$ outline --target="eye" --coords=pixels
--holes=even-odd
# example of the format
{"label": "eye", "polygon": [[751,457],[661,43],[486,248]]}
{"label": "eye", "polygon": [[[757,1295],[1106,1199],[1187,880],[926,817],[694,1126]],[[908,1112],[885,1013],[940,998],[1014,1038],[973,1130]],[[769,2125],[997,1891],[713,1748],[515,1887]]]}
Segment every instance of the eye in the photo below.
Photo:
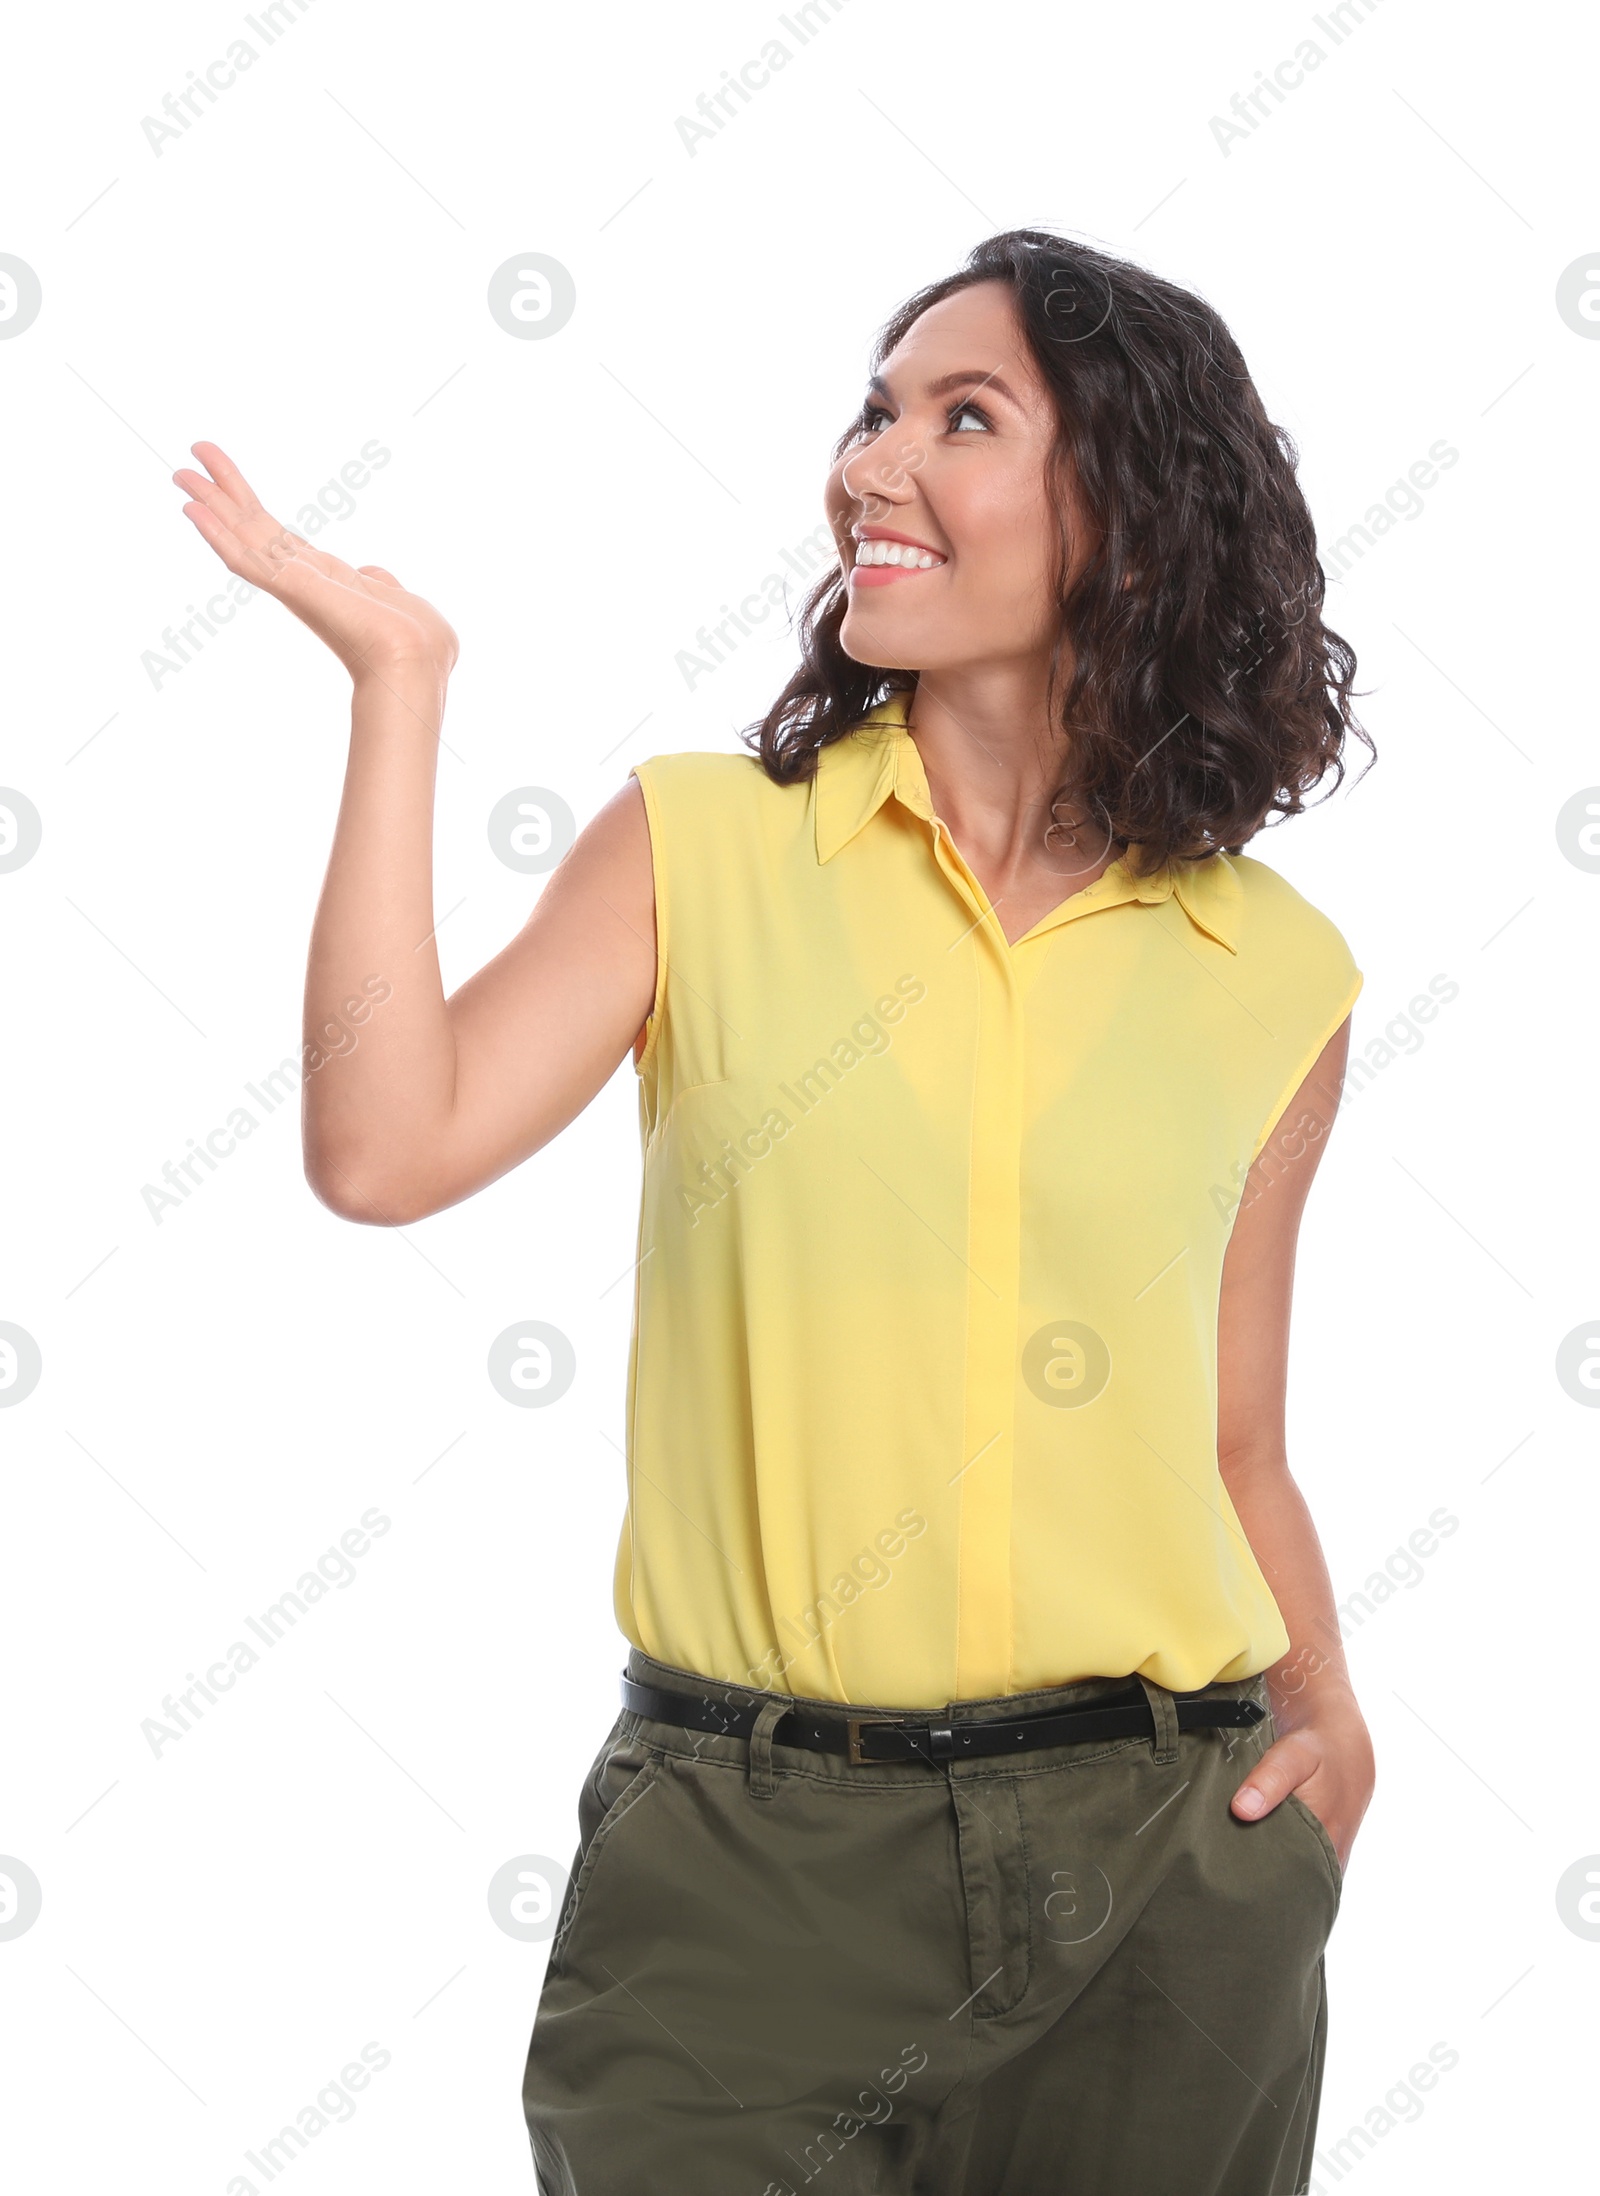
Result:
{"label": "eye", "polygon": [[972,426],[960,423],[975,422],[978,429],[992,433],[992,423],[979,406],[969,400],[954,407],[947,417],[947,426],[952,432],[972,432]]}
{"label": "eye", "polygon": [[859,439],[874,435],[889,422],[890,415],[879,405],[868,398],[864,403],[853,431],[854,436]]}

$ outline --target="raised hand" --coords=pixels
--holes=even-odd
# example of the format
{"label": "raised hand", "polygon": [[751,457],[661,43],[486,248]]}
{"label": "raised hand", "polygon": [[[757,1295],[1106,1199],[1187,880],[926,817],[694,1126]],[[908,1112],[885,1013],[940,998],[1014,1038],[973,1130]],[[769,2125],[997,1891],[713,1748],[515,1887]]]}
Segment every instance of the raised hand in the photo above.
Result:
{"label": "raised hand", "polygon": [[458,635],[436,609],[404,588],[391,572],[374,565],[355,567],[316,547],[267,512],[231,459],[214,443],[200,441],[190,447],[207,471],[180,469],[172,478],[191,498],[182,509],[230,572],[282,602],[336,654],[356,682],[422,669],[446,680],[459,655]]}

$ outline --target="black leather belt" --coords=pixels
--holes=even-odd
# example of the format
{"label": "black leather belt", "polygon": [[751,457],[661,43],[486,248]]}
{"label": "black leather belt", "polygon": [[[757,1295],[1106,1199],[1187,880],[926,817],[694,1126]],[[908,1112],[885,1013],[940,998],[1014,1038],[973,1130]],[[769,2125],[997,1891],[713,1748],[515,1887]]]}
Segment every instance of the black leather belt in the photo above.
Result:
{"label": "black leather belt", "polygon": [[[770,1734],[777,1745],[842,1755],[855,1764],[916,1759],[932,1762],[1006,1754],[1087,1740],[1155,1736],[1155,1722],[1147,1696],[1141,1688],[1086,1708],[1007,1719],[942,1720],[935,1714],[897,1716],[862,1712],[822,1714],[796,1707],[779,1718]],[[749,1738],[764,1701],[730,1702],[642,1684],[623,1673],[620,1692],[625,1710],[654,1721],[718,1735]],[[1173,1695],[1178,1729],[1252,1726],[1263,1720],[1267,1711],[1254,1699],[1201,1692]]]}

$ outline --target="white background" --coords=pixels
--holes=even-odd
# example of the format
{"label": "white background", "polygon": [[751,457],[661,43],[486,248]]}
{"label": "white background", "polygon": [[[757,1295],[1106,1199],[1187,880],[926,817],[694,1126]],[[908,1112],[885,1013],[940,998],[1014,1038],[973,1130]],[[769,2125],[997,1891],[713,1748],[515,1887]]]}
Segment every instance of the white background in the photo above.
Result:
{"label": "white background", "polygon": [[[439,778],[436,902],[451,989],[519,928],[539,884],[496,860],[484,825],[507,790],[551,787],[584,822],[643,755],[732,745],[793,664],[779,618],[691,693],[674,658],[816,526],[828,444],[858,401],[870,336],[899,300],[999,227],[1053,225],[1203,292],[1234,329],[1326,539],[1345,533],[1441,437],[1460,460],[1330,591],[1329,621],[1354,642],[1380,762],[1359,787],[1251,847],[1335,918],[1365,972],[1357,1055],[1439,974],[1460,992],[1347,1106],[1310,1205],[1298,1284],[1291,1438],[1342,1601],[1442,1505],[1459,1526],[1348,1642],[1380,1769],[1332,1941],[1323,2145],[1360,2123],[1438,2042],[1460,2063],[1324,2191],[1579,2187],[1599,1947],[1562,1922],[1557,1880],[1600,1845],[1590,1647],[1598,1420],[1556,1381],[1557,1345],[1600,1309],[1589,1141],[1597,878],[1561,854],[1556,813],[1597,778],[1592,653],[1595,345],[1562,323],[1556,280],[1600,241],[1592,187],[1594,43],[1570,13],[1378,3],[1336,47],[1300,5],[890,8],[852,0],[709,142],[687,151],[674,124],[778,30],[768,6],[541,11],[318,0],[268,49],[229,4],[27,14],[10,33],[1,246],[38,271],[44,311],[1,355],[12,703],[3,776],[42,813],[42,848],[0,884],[11,1060],[2,1316],[36,1337],[44,1377],[4,1422],[5,1735],[0,1840],[43,1884],[40,1919],[0,1949],[0,2042],[18,2187],[216,2192],[370,2040],[391,2064],[285,2174],[294,2189],[532,2189],[517,2090],[545,1954],[494,1925],[488,1882],[515,1855],[571,1856],[577,1786],[613,1715],[621,1646],[610,1608],[639,1160],[631,1066],[551,1148],[467,1204],[399,1233],[339,1221],[305,1187],[292,1100],[157,1225],[141,1193],[297,1046],[304,952],[342,780],[348,683],[308,633],[260,596],[158,690],[140,659],[223,579],[168,478],[196,438],[217,438],[289,521],[373,437],[393,454],[322,543],[391,569],[442,607],[463,637]],[[140,1729],[375,1504],[392,1526],[301,1625],[159,1757]],[[578,1377],[548,1411],[512,1409],[485,1377],[490,1341],[531,1318],[572,1337]],[[572,270],[578,309],[556,337],[514,341],[484,307],[491,272],[533,250]],[[243,32],[261,59],[158,156],[140,125]],[[1226,153],[1210,122],[1311,35],[1328,59]]]}

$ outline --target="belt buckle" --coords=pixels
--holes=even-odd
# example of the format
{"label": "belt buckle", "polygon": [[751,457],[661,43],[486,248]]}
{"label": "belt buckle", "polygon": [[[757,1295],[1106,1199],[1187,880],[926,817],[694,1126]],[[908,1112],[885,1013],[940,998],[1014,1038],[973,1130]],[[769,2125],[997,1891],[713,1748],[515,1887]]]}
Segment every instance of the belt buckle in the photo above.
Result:
{"label": "belt buckle", "polygon": [[847,1757],[851,1764],[871,1764],[879,1759],[862,1751],[862,1732],[864,1728],[894,1728],[917,1734],[927,1740],[927,1753],[923,1757],[913,1745],[911,1749],[913,1757],[939,1761],[951,1758],[955,1752],[953,1734],[949,1726],[923,1722],[912,1716],[874,1716],[852,1715],[846,1717]]}
{"label": "belt buckle", "polygon": [[863,1727],[893,1727],[904,1722],[904,1718],[851,1715],[845,1718],[847,1742],[847,1756],[849,1763],[857,1765],[869,1764],[876,1758],[862,1752],[861,1737]]}

